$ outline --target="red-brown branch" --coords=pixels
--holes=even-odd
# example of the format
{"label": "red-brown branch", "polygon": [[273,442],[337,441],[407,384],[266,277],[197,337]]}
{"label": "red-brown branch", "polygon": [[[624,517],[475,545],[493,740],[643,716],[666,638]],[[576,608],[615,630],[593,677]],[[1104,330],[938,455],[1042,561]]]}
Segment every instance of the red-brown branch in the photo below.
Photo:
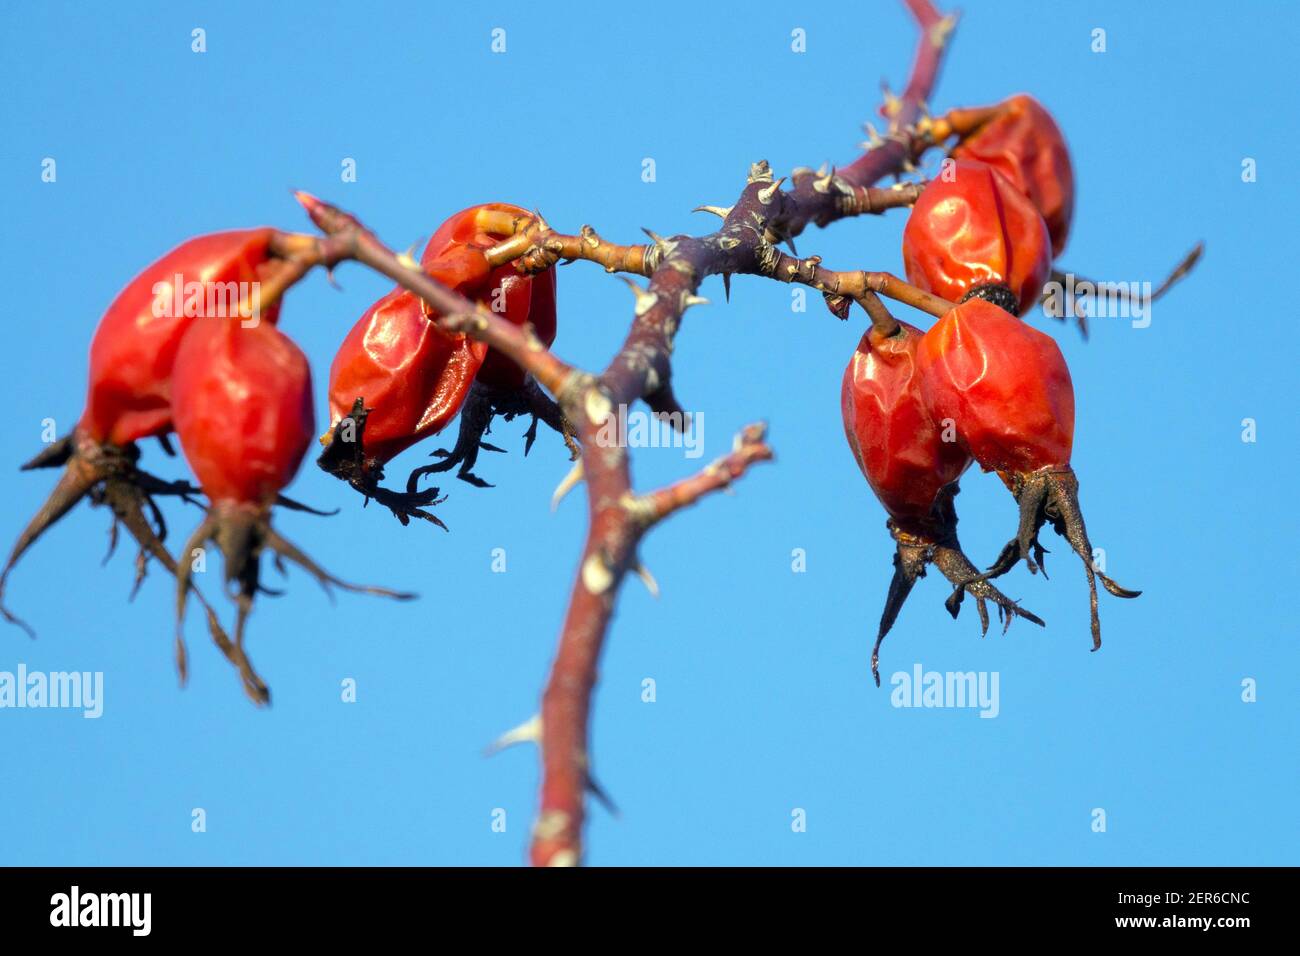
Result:
{"label": "red-brown branch", "polygon": [[[377,270],[430,303],[443,329],[466,334],[506,354],[551,392],[578,432],[587,487],[589,526],[553,666],[541,700],[540,739],[542,762],[541,804],[530,853],[534,865],[571,865],[581,861],[585,795],[592,787],[587,743],[590,705],[600,655],[623,578],[636,564],[637,543],[655,522],[738,478],[752,463],[772,458],[760,426],[750,426],[738,438],[732,452],[697,475],[643,497],[633,493],[627,450],[600,442],[602,425],[622,407],[642,399],[656,412],[681,412],[672,388],[670,356],[685,309],[704,302],[695,294],[706,275],[742,273],[770,276],[786,258],[774,244],[798,236],[810,222],[822,226],[841,218],[908,205],[916,200],[918,184],[875,189],[878,179],[904,170],[930,143],[915,127],[932,88],[953,20],[941,17],[926,0],[907,0],[923,32],[916,63],[902,99],[888,98],[889,136],[841,172],[796,170],[786,191],[764,162],[754,164],[741,195],[729,209],[710,209],[724,218],[717,232],[701,236],[652,237],[651,245],[623,246],[607,243],[586,226],[578,237],[556,234],[538,217],[512,223],[515,233],[489,252],[494,262],[517,261],[524,272],[546,267],[560,259],[587,258],[610,270],[650,275],[648,289],[633,284],[636,302],[632,327],[618,353],[599,377],[572,367],[544,348],[528,327],[519,328],[430,279],[410,258],[395,255],[354,217],[304,193],[297,196],[326,237],[294,248],[299,261],[330,266],[349,258]],[[890,294],[890,282],[871,281],[872,273],[856,273],[857,297],[878,322],[884,311],[870,298],[873,291]]]}
{"label": "red-brown branch", "polygon": [[584,461],[596,474],[588,476],[591,528],[588,539],[599,544],[584,549],[549,684],[543,696],[541,712],[543,775],[540,813],[534,829],[530,859],[538,866],[575,865],[580,862],[583,803],[591,784],[587,740],[591,692],[596,681],[599,658],[622,578],[636,563],[636,547],[647,530],[662,519],[739,478],[752,464],[773,458],[762,424],[749,425],[737,436],[732,451],[693,476],[642,497],[631,494],[626,449],[601,447],[595,442],[598,415],[585,423],[592,431],[584,436]]}
{"label": "red-brown branch", "polygon": [[581,862],[585,795],[589,787],[588,718],[600,655],[621,580],[634,563],[636,545],[645,528],[627,502],[645,500],[632,498],[630,469],[625,448],[602,448],[595,440],[601,424],[614,409],[643,398],[657,412],[680,408],[672,392],[670,356],[684,310],[697,302],[698,286],[707,275],[746,272],[769,275],[780,256],[773,243],[799,234],[810,222],[822,225],[852,213],[858,189],[870,187],[887,174],[903,170],[926,144],[914,128],[934,83],[952,21],[941,18],[927,1],[908,2],[923,31],[912,77],[891,115],[890,138],[838,174],[800,170],[788,192],[775,182],[765,162],[753,165],[748,183],[716,232],[702,237],[673,237],[654,244],[659,260],[647,289],[637,291],[632,328],[615,358],[597,380],[574,380],[557,398],[581,434],[590,526],[541,709],[542,801],[530,852],[534,865],[573,865]]}
{"label": "red-brown branch", "polygon": [[383,274],[428,302],[439,313],[438,324],[448,332],[467,334],[506,355],[554,394],[573,375],[573,369],[545,348],[529,326],[517,326],[486,308],[467,299],[428,276],[413,261],[394,253],[352,215],[304,192],[297,192],[297,197],[315,223],[327,235],[309,252],[303,251],[302,256],[331,268],[342,260],[355,260]]}

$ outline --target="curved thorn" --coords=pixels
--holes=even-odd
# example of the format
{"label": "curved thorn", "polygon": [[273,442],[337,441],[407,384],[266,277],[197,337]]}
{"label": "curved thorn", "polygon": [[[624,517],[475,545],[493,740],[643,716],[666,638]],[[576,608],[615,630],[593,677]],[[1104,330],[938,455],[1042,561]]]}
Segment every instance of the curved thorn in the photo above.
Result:
{"label": "curved thorn", "polygon": [[734,207],[723,207],[712,205],[701,205],[694,208],[692,212],[706,212],[715,215],[724,220],[729,216]]}
{"label": "curved thorn", "polygon": [[574,463],[572,467],[556,487],[551,498],[551,509],[554,513],[563,499],[577,484],[583,480],[584,474],[582,458]]}
{"label": "curved thorn", "polygon": [[645,586],[652,597],[656,599],[660,598],[660,590],[656,580],[651,573],[644,565],[637,561],[633,567],[634,571]]}
{"label": "curved thorn", "polygon": [[542,736],[542,723],[540,715],[535,714],[519,725],[505,732],[485,748],[483,756],[492,756],[501,751],[520,744],[529,743],[540,744]]}

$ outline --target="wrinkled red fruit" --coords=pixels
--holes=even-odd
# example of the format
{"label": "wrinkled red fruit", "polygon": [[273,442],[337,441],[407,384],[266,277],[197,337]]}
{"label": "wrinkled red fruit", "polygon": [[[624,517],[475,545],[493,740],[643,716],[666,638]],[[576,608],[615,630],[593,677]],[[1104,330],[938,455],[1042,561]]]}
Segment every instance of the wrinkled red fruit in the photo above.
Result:
{"label": "wrinkled red fruit", "polygon": [[960,443],[986,471],[997,471],[1020,504],[1020,528],[988,573],[995,577],[1008,571],[1022,556],[1033,572],[1041,565],[1044,552],[1036,534],[1048,519],[1081,558],[1089,581],[1094,649],[1101,644],[1095,574],[1110,593],[1120,597],[1136,597],[1140,593],[1124,589],[1093,567],[1093,553],[1077,498],[1078,483],[1070,464],[1074,424],[1074,395],[1068,368],[1054,340],[989,302],[973,299],[949,311],[922,337],[917,358],[925,400],[935,421],[952,420]]}
{"label": "wrinkled red fruit", "polygon": [[314,435],[310,368],[305,354],[285,335],[272,325],[243,328],[236,321],[206,320],[194,324],[185,337],[175,362],[173,411],[176,431],[186,459],[215,511],[233,508],[264,513],[293,478]]}
{"label": "wrinkled red fruit", "polygon": [[1031,96],[1019,93],[1000,104],[995,115],[958,143],[949,154],[955,158],[982,162],[997,170],[1028,197],[1043,217],[1051,239],[1053,256],[1058,258],[1066,246],[1074,205],[1074,178],[1069,152],[1060,129],[1046,109]]}
{"label": "wrinkled red fruit", "polygon": [[300,466],[314,433],[310,369],[305,355],[290,339],[269,323],[246,329],[236,321],[206,320],[194,323],[183,339],[174,367],[173,415],[182,450],[212,507],[187,544],[178,580],[178,635],[183,622],[187,588],[193,568],[190,556],[212,539],[224,557],[224,578],[237,604],[235,644],[242,654],[244,626],[260,584],[260,555],[266,549],[307,569],[324,586],[337,585],[346,589],[403,598],[413,595],[347,584],[326,573],[271,527],[270,512],[278,494],[288,485]]}
{"label": "wrinkled red fruit", "polygon": [[[185,242],[145,268],[115,298],[98,324],[90,350],[89,382],[85,407],[75,431],[26,464],[23,469],[65,467],[53,493],[17,539],[0,579],[0,611],[7,620],[31,630],[1,605],[8,574],[28,548],[52,525],[92,491],[113,509],[115,521],[124,524],[140,545],[142,557],[137,563],[137,588],[148,556],[156,559],[174,573],[175,563],[162,545],[166,528],[151,495],[185,493],[186,484],[165,482],[138,470],[136,441],[171,431],[171,372],[177,349],[187,327],[210,308],[238,313],[243,293],[249,293],[273,262],[271,244],[275,229],[260,228],[208,234]],[[259,314],[259,321],[273,323],[278,315],[278,302]],[[212,634],[219,644],[224,638],[217,628]]]}
{"label": "wrinkled red fruit", "polygon": [[1038,300],[1050,271],[1052,259],[1050,238],[1042,218],[1028,198],[992,167],[969,161],[955,161],[925,187],[910,215],[904,230],[903,255],[908,282],[951,301],[959,302],[971,297],[985,297],[1017,315],[1027,310]]}
{"label": "wrinkled red fruit", "polygon": [[[171,429],[171,369],[182,336],[197,315],[208,315],[208,294],[211,290],[216,315],[235,317],[239,300],[237,290],[231,307],[230,292],[259,281],[259,268],[272,259],[269,245],[275,229],[264,228],[209,234],[185,242],[142,272],[117,296],[98,326],[90,350],[90,381],[86,406],[79,427],[82,432],[99,442],[121,445]],[[275,303],[258,319],[272,324],[278,319],[280,303]],[[184,286],[198,282],[202,300],[186,297]],[[176,290],[176,276],[183,276],[182,289]],[[181,310],[177,315],[178,293]]]}
{"label": "wrinkled red fruit", "polygon": [[420,298],[398,286],[369,308],[345,339],[331,366],[330,409],[335,425],[350,414],[354,401],[361,396],[371,411],[366,420],[364,439],[367,460],[380,466],[421,439],[441,431],[455,417],[486,354],[487,347],[462,334],[447,334],[426,318]]}
{"label": "wrinkled red fruit", "polygon": [[[490,269],[485,279],[477,278],[488,265],[481,254],[512,234],[501,227],[505,219],[530,219],[526,210],[510,204],[488,203],[463,210],[444,222],[430,239],[421,260],[421,267],[436,279],[445,274],[454,279],[460,273],[463,287],[457,289],[465,296],[482,302],[515,325],[531,324],[535,335],[546,349],[554,343],[557,332],[556,297],[556,274],[553,268],[533,275],[520,275],[512,262]],[[492,388],[518,389],[523,387],[526,375],[510,358],[489,349],[476,378]],[[480,253],[478,257],[460,250],[473,250]],[[425,314],[435,314],[424,302]],[[475,264],[471,267],[464,266],[467,260]]]}
{"label": "wrinkled red fruit", "polygon": [[940,489],[959,478],[971,462],[969,454],[955,442],[943,442],[922,399],[916,367],[916,350],[923,332],[901,321],[895,334],[884,336],[872,327],[862,337],[844,373],[841,398],[846,437],[853,455],[875,494],[892,518],[910,525],[922,524],[930,519],[931,508]]}
{"label": "wrinkled red fruit", "polygon": [[[442,524],[426,507],[437,502],[438,489],[415,490],[420,476],[461,465],[460,478],[485,485],[469,471],[481,446],[480,438],[496,412],[509,418],[523,412],[558,420],[554,407],[513,361],[463,334],[445,334],[431,320],[437,317],[426,302],[398,287],[366,311],[343,342],[332,364],[329,394],[332,424],[319,465],[388,507],[404,525],[414,516]],[[512,262],[492,267],[484,252],[512,234],[515,223],[530,217],[522,208],[500,202],[467,208],[444,222],[429,241],[420,263],[426,273],[454,291],[495,311],[516,325],[530,324],[541,343],[549,347],[556,335],[555,277],[553,268],[536,275],[520,275]],[[443,461],[411,474],[405,495],[379,487],[384,465],[403,450],[446,427],[473,393],[481,396],[462,425],[472,430]]]}
{"label": "wrinkled red fruit", "polygon": [[887,525],[896,542],[895,569],[872,657],[873,674],[879,685],[878,650],[918,577],[924,576],[926,563],[934,563],[955,587],[947,606],[955,618],[965,592],[975,597],[983,631],[987,632],[988,616],[985,601],[991,598],[1008,626],[1012,616],[1021,616],[1042,625],[1041,619],[1019,607],[985,580],[962,552],[956,533],[956,514],[952,504],[959,477],[970,464],[970,454],[954,440],[945,441],[923,399],[917,365],[917,347],[923,336],[920,330],[902,322],[891,336],[872,328],[863,335],[843,377],[841,402],[846,438],[861,471],[890,516]]}

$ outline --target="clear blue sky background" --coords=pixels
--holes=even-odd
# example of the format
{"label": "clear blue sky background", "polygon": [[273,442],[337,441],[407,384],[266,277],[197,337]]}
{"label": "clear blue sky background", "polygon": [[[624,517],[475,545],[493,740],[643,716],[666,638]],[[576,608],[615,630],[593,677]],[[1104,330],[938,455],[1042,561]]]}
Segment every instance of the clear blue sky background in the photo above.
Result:
{"label": "clear blue sky background", "polygon": [[[717,279],[705,284],[716,305],[692,311],[678,340],[676,390],[705,420],[709,458],[747,421],[768,419],[779,461],[655,531],[643,551],[664,592],[657,603],[632,581],[619,606],[594,711],[594,767],[623,816],[592,809],[588,859],[594,864],[1276,864],[1297,862],[1297,638],[1295,620],[1295,228],[1294,19],[1282,5],[969,2],[934,105],[972,105],[1028,89],[1056,114],[1073,150],[1080,198],[1065,266],[1102,279],[1156,280],[1199,237],[1209,244],[1204,264],[1157,308],[1150,329],[1099,319],[1091,342],[1038,316],[1064,348],[1080,396],[1075,461],[1090,529],[1119,582],[1146,591],[1135,603],[1101,597],[1105,647],[1090,655],[1086,589],[1078,562],[1052,541],[1051,582],[1017,571],[1006,587],[1050,623],[980,640],[971,607],[950,622],[936,574],[921,583],[884,649],[883,668],[998,671],[1002,714],[894,709],[870,679],[867,659],[891,564],[882,515],[844,446],[837,392],[864,317],[840,325],[813,302],[797,315],[785,286],[738,278],[728,307]],[[615,240],[709,227],[693,205],[731,202],[754,159],[778,169],[852,159],[882,76],[902,85],[917,35],[898,4],[663,5],[652,14],[607,2],[581,10],[517,2],[476,9],[410,4],[45,4],[6,8],[0,36],[4,382],[4,547],[50,489],[49,474],[18,474],[47,416],[70,428],[82,406],[86,348],[101,310],[139,268],[190,235],[258,224],[306,227],[288,189],[306,188],[355,211],[395,248],[426,238],[445,216],[472,203],[499,199],[537,207],[566,231],[588,222]],[[103,670],[106,713],[96,722],[69,711],[0,711],[0,864],[518,864],[535,807],[536,754],[522,747],[485,760],[480,748],[534,711],[555,643],[585,520],[580,500],[547,510],[568,459],[549,434],[525,461],[519,422],[492,433],[512,454],[482,460],[490,491],[446,481],[449,533],[398,524],[307,464],[291,493],[344,512],[332,520],[285,514],[278,524],[338,573],[421,591],[418,604],[342,596],[333,607],[307,577],[292,573],[286,598],[261,601],[250,627],[251,654],[276,694],[272,710],[255,711],[192,615],[190,688],[178,690],[171,659],[171,588],[157,574],[130,605],[131,549],[100,568],[108,515],[83,506],[36,548],[10,582],[10,600],[41,632],[0,631],[0,669]],[[601,367],[631,320],[628,291],[597,268],[577,263],[560,273],[561,355]],[[281,324],[312,356],[320,396],[335,345],[387,282],[346,265],[338,293],[317,275],[289,295]],[[805,233],[799,248],[839,267],[901,270],[901,213]],[[971,474],[959,502],[967,551],[989,561],[1012,530],[1015,506],[995,478]],[[654,487],[701,467],[673,450],[636,453],[638,486]],[[195,525],[197,511],[167,506],[177,540]],[[492,55],[489,32],[506,27],[508,53]],[[491,549],[507,549],[508,573],[491,573]],[[57,184],[40,182],[42,158],[57,159]],[[206,28],[208,53],[190,52],[192,28]],[[340,183],[342,158],[356,158],[358,182]],[[339,702],[345,677],[359,682],[358,703]],[[1242,158],[1258,160],[1258,182],[1241,182]],[[1258,703],[1241,702],[1242,679],[1258,680]],[[1107,53],[1090,52],[1092,28],[1107,30]],[[807,53],[790,52],[793,28],[807,29]],[[807,833],[791,832],[791,809],[807,810]],[[642,158],[657,160],[657,183],[641,182]],[[190,832],[194,807],[207,810],[207,833]],[[806,549],[807,573],[791,573],[793,548]],[[645,677],[657,680],[657,703],[640,701]],[[1107,810],[1108,832],[1090,830],[1095,807]],[[177,474],[151,443],[146,463]],[[1240,440],[1246,417],[1257,420],[1258,442]],[[491,831],[493,808],[507,811],[507,832]]]}

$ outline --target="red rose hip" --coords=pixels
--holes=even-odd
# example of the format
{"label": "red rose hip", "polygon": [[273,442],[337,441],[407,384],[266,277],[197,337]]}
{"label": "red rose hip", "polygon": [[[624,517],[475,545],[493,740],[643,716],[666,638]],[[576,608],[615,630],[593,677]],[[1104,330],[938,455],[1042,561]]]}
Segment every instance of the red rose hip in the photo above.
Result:
{"label": "red rose hip", "polygon": [[924,575],[926,565],[933,562],[956,588],[946,605],[955,618],[965,592],[975,597],[983,631],[989,626],[986,599],[993,600],[1007,625],[1013,616],[1021,616],[1042,625],[1041,619],[1019,607],[986,580],[963,554],[956,532],[957,519],[953,499],[958,490],[957,481],[971,461],[969,453],[955,441],[945,441],[923,399],[916,360],[921,331],[899,321],[891,335],[874,326],[863,335],[845,371],[842,384],[841,403],[846,439],[864,476],[889,515],[887,526],[896,543],[895,568],[872,655],[873,676],[879,686],[879,649],[918,577]]}
{"label": "red rose hip", "polygon": [[1023,557],[1033,572],[1041,565],[1044,551],[1036,536],[1048,519],[1082,559],[1090,588],[1091,624],[1094,650],[1101,645],[1095,577],[1114,595],[1131,599],[1141,593],[1124,589],[1094,567],[1093,553],[1077,498],[1078,482],[1070,464],[1074,424],[1074,394],[1068,369],[1058,347],[1052,339],[987,301],[973,299],[950,310],[923,337],[917,353],[925,400],[935,420],[951,419],[962,445],[986,471],[996,471],[1020,504],[1020,526],[1016,537],[1006,546],[988,575],[995,578],[1009,570]]}

